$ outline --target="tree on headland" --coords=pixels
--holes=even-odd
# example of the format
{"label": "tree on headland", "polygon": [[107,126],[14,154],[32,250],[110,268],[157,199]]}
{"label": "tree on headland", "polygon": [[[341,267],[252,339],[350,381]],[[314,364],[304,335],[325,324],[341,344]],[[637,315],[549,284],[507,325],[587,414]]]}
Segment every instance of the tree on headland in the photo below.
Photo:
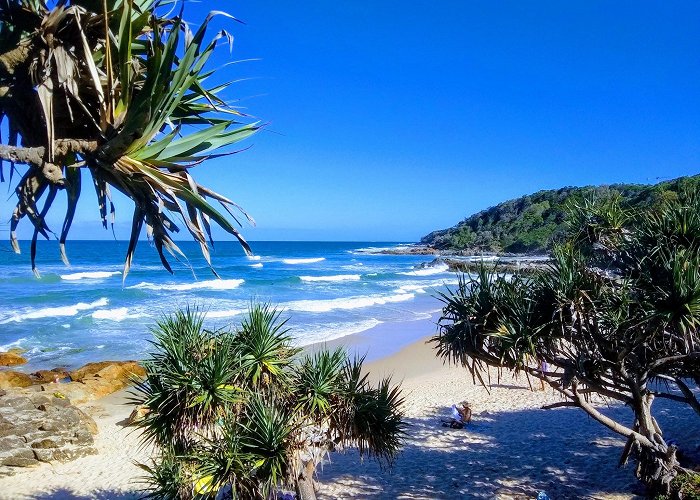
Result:
{"label": "tree on headland", "polygon": [[284,487],[295,489],[299,500],[315,500],[314,477],[315,469],[328,453],[339,448],[356,447],[360,454],[390,465],[401,447],[405,431],[401,391],[387,377],[374,386],[363,371],[363,358],[350,359],[342,349],[301,355],[278,312],[269,306],[254,304],[236,330],[209,331],[203,327],[204,316],[195,310],[180,311],[160,321],[154,330],[154,352],[143,362],[147,376],[137,387],[136,401],[146,407],[148,413],[140,424],[145,441],[156,445],[157,451],[152,464],[146,466],[151,498],[207,498],[224,497],[262,499],[277,498]]}
{"label": "tree on headland", "polygon": [[[36,238],[58,238],[62,260],[67,263],[65,245],[87,172],[96,191],[102,223],[106,229],[115,212],[109,189],[115,189],[134,201],[131,235],[123,273],[126,278],[135,248],[144,225],[166,269],[171,270],[164,252],[183,255],[171,237],[181,223],[198,243],[208,264],[212,222],[237,237],[246,252],[250,249],[230,219],[238,222],[231,209],[245,213],[228,198],[195,182],[190,170],[205,160],[235,152],[229,147],[256,132],[261,125],[250,121],[221,97],[231,83],[212,82],[214,71],[206,66],[217,46],[233,40],[225,30],[208,40],[205,35],[213,15],[231,16],[219,12],[211,14],[193,31],[182,18],[173,0],[0,0],[0,123],[5,120],[7,134],[0,148],[0,181],[16,182],[17,203],[10,222],[12,248],[19,252],[15,228],[25,216],[34,227],[31,249],[32,267],[35,271]],[[45,218],[59,192],[65,192],[67,207],[62,227],[57,235],[47,226]],[[3,171],[2,160],[10,162],[9,171]],[[220,204],[229,215],[222,213],[212,202]]]}
{"label": "tree on headland", "polygon": [[[564,398],[554,406],[578,407],[595,420],[628,439],[619,464],[626,464],[632,456],[636,462],[636,475],[653,494],[668,495],[690,487],[700,494],[700,476],[681,461],[682,443],[667,442],[652,410],[654,398],[665,398],[692,408],[700,416],[700,243],[700,193],[696,189],[668,197],[653,209],[629,209],[616,197],[595,201],[584,201],[572,208],[567,240],[554,247],[550,267],[533,276],[506,276],[485,268],[475,277],[462,280],[457,290],[443,295],[444,307],[438,334],[432,339],[440,357],[468,368],[485,386],[482,369],[489,366],[541,379]],[[631,422],[615,421],[593,403],[600,398],[620,402],[630,407],[635,418]]]}
{"label": "tree on headland", "polygon": [[669,198],[676,197],[682,189],[700,189],[700,174],[662,182],[654,185],[624,184],[578,187],[564,187],[559,189],[541,191],[504,202],[469,216],[451,228],[434,231],[422,238],[420,242],[438,249],[473,254],[484,252],[531,253],[543,253],[551,250],[553,243],[560,240],[566,229],[566,207],[574,201],[594,197],[620,196],[629,206],[641,208],[654,206]]}

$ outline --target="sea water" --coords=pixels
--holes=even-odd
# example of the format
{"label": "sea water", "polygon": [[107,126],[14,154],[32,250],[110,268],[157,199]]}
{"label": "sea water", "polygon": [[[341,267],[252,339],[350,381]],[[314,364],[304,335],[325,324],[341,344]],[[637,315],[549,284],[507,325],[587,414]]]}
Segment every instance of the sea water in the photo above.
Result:
{"label": "sea water", "polygon": [[211,253],[213,266],[220,278],[214,276],[199,252],[199,246],[191,242],[178,243],[190,260],[173,263],[173,276],[164,270],[154,249],[145,240],[139,243],[131,270],[123,283],[122,270],[127,243],[118,241],[72,241],[66,246],[72,265],[66,268],[58,257],[58,245],[54,242],[40,242],[37,260],[41,278],[34,277],[29,264],[29,244],[24,242],[22,255],[12,253],[8,245],[0,247],[0,352],[16,346],[23,349],[30,363],[25,368],[61,366],[74,367],[87,362],[108,359],[141,359],[150,349],[151,329],[159,319],[179,308],[197,307],[206,314],[205,326],[209,328],[235,328],[253,301],[271,303],[281,311],[296,343],[301,346],[330,340],[365,331],[383,323],[401,323],[429,318],[442,308],[435,293],[457,283],[457,277],[443,265],[430,266],[433,256],[380,254],[377,249],[397,245],[393,243],[302,242],[251,242],[255,256],[247,257],[236,242],[217,242]]}

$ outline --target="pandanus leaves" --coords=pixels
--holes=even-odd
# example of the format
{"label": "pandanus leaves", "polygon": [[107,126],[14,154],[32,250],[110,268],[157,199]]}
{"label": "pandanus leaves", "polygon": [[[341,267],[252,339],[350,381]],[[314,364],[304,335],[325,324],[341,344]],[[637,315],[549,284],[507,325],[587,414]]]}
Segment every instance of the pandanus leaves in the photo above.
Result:
{"label": "pandanus leaves", "polygon": [[[207,64],[221,42],[231,45],[231,35],[224,30],[209,39],[206,34],[214,16],[230,16],[216,11],[207,16],[193,33],[179,12],[174,14],[169,0],[68,0],[49,7],[44,1],[4,0],[0,1],[0,122],[6,117],[9,133],[6,144],[0,146],[0,158],[10,162],[10,182],[19,163],[27,166],[16,187],[18,201],[11,222],[12,247],[19,251],[16,232],[19,222],[26,216],[34,227],[34,242],[39,236],[58,239],[62,259],[67,263],[66,244],[81,193],[80,170],[88,170],[97,194],[99,215],[105,229],[113,226],[116,213],[110,190],[116,190],[134,201],[130,240],[122,276],[127,276],[144,225],[165,269],[172,271],[166,255],[185,256],[172,239],[182,226],[198,244],[210,268],[211,222],[237,238],[246,253],[251,249],[239,231],[240,223],[234,212],[240,212],[251,224],[255,221],[229,198],[195,182],[191,170],[206,160],[236,153],[235,145],[260,130],[261,124],[249,118],[229,104],[224,95],[233,83],[210,82],[216,74]],[[55,235],[44,221],[58,192],[66,191],[66,211],[60,235]],[[0,179],[7,180],[0,163]],[[32,244],[32,268],[36,246]]]}

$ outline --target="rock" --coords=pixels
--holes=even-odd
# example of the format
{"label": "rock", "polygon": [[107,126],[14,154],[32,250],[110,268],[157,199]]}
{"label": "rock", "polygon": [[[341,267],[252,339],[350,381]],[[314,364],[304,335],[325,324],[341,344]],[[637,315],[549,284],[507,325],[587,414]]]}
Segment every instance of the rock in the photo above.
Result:
{"label": "rock", "polygon": [[38,461],[36,458],[34,453],[30,449],[20,448],[22,449],[17,449],[6,455],[0,455],[0,465],[15,467],[28,467],[38,465]]}
{"label": "rock", "polygon": [[27,363],[26,359],[20,355],[11,351],[6,352],[0,352],[0,366],[12,366],[21,365]]}
{"label": "rock", "polygon": [[65,379],[70,378],[70,373],[63,368],[55,368],[51,370],[38,370],[30,375],[35,379],[35,383],[46,383],[57,382]]}
{"label": "rock", "polygon": [[42,439],[36,440],[30,443],[30,448],[36,449],[59,448],[64,442],[55,438],[44,438]]}
{"label": "rock", "polygon": [[86,413],[81,410],[77,408],[76,409],[79,413],[81,422],[86,429],[93,435],[98,434],[99,430],[97,424],[93,418]]}
{"label": "rock", "polygon": [[9,396],[9,395],[0,399],[0,407],[8,407],[12,408],[16,410],[33,410],[35,407],[30,398],[23,395]]}
{"label": "rock", "polygon": [[75,433],[73,437],[70,441],[74,444],[84,445],[85,444],[93,444],[93,439],[92,434],[88,431],[82,430]]}
{"label": "rock", "polygon": [[56,386],[50,385],[45,385],[41,388],[46,391],[55,390],[59,391],[74,403],[81,404],[103,397],[126,387],[132,383],[134,379],[145,376],[145,370],[135,361],[118,362],[113,360],[104,362],[90,363],[70,373],[72,382]]}
{"label": "rock", "polygon": [[26,441],[21,437],[13,435],[0,438],[0,453],[5,453],[10,452],[16,449],[25,447]]}
{"label": "rock", "polygon": [[140,422],[144,420],[146,416],[150,411],[148,407],[144,405],[137,405],[134,409],[129,416],[127,422],[128,425],[133,425]]}
{"label": "rock", "polygon": [[93,419],[79,409],[71,405],[67,399],[58,397],[48,392],[34,392],[30,389],[13,389],[0,398],[0,476],[14,473],[18,467],[25,467],[35,465],[42,461],[47,462],[69,460],[89,454],[95,453],[93,435],[98,429]]}
{"label": "rock", "polygon": [[6,389],[28,387],[34,383],[33,379],[28,375],[24,373],[8,370],[2,370],[0,373],[0,389]]}
{"label": "rock", "polygon": [[43,462],[50,462],[54,460],[56,449],[44,449],[38,448],[40,449],[34,449],[33,452],[36,460]]}
{"label": "rock", "polygon": [[126,379],[127,383],[131,375],[138,377],[145,377],[145,369],[135,361],[103,361],[101,362],[89,363],[74,371],[70,372],[70,376],[73,381],[82,381],[88,377],[97,376],[102,378],[115,379]]}

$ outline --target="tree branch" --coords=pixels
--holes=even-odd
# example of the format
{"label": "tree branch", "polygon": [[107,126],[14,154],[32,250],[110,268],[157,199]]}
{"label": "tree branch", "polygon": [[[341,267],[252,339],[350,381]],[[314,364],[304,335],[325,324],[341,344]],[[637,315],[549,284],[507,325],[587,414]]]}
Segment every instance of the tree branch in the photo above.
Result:
{"label": "tree branch", "polygon": [[[34,147],[23,147],[4,145],[0,145],[0,159],[18,163],[31,165],[40,170],[45,178],[53,184],[60,184],[63,179],[62,171],[60,166],[44,160],[44,156],[46,152],[46,148],[42,146]],[[54,154],[58,159],[70,153],[76,153],[83,154],[92,152],[97,149],[97,142],[93,141],[66,139],[60,139],[54,142]]]}
{"label": "tree branch", "polygon": [[541,406],[541,409],[547,410],[556,408],[561,407],[578,407],[578,403],[571,401],[562,401],[555,403]]}
{"label": "tree branch", "polygon": [[633,430],[618,423],[600,412],[583,398],[577,391],[575,386],[572,391],[579,407],[580,407],[593,418],[613,431],[623,436],[628,437],[633,436],[638,443],[652,449],[658,449],[648,438]]}
{"label": "tree branch", "polygon": [[685,397],[689,405],[700,415],[700,403],[696,398],[693,392],[680,378],[676,378],[675,381],[677,385]]}
{"label": "tree branch", "polygon": [[678,362],[690,361],[695,360],[700,360],[700,352],[693,352],[687,354],[672,356],[661,358],[651,363],[645,373],[645,379],[647,374],[652,372],[656,369],[666,364]]}

